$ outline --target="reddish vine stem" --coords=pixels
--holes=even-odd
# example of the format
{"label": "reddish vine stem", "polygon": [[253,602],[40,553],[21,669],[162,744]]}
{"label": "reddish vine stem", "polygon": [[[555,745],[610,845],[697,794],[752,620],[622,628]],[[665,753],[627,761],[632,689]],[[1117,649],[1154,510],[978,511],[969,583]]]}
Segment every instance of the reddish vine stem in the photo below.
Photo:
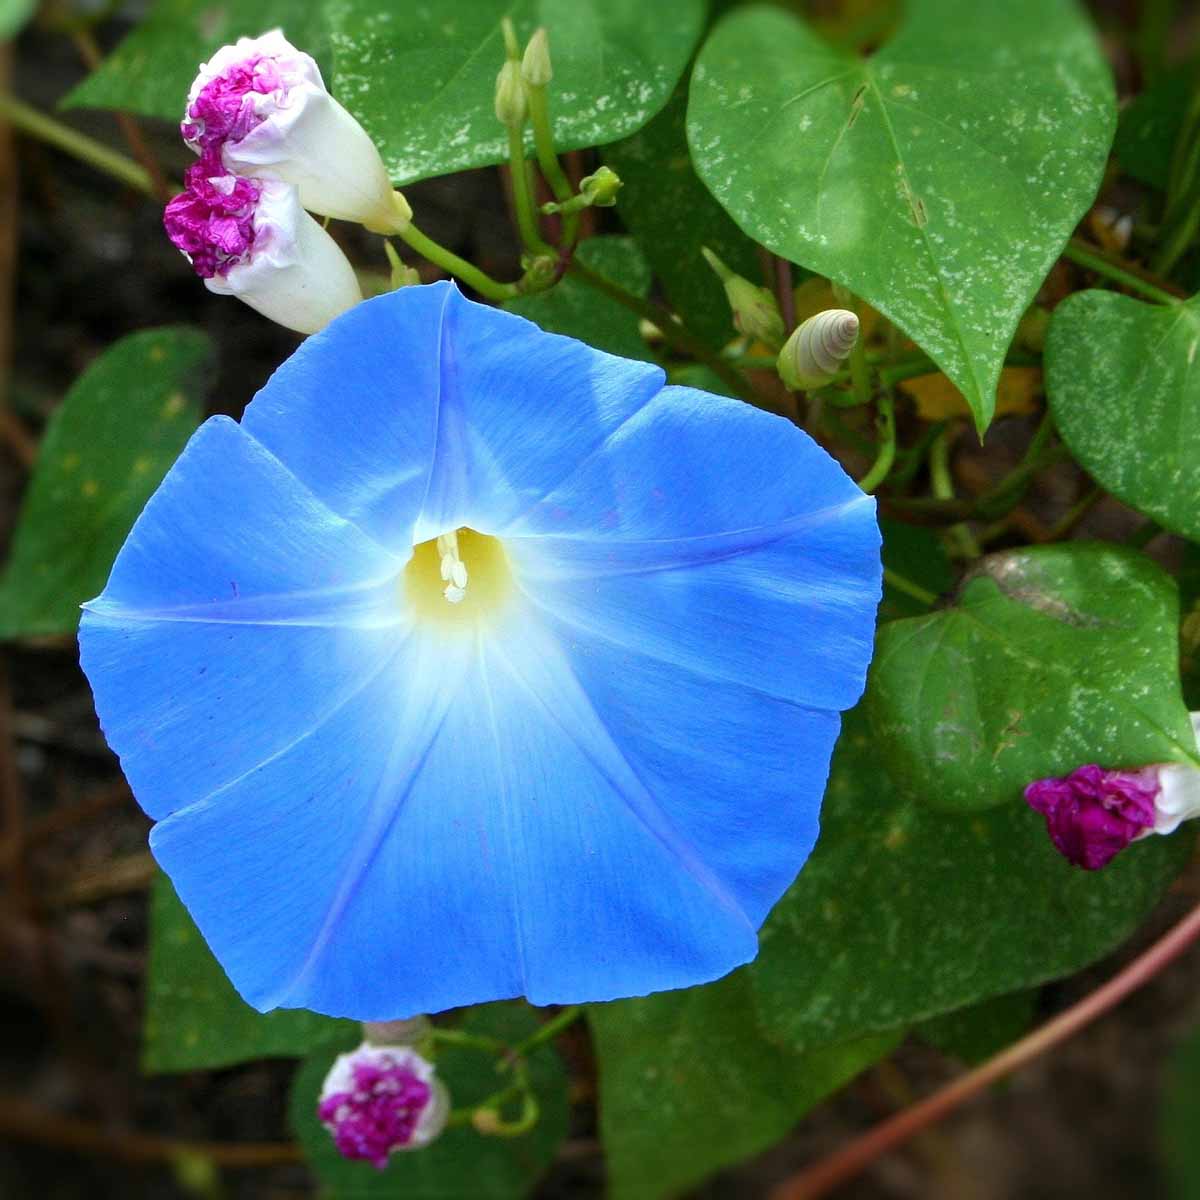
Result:
{"label": "reddish vine stem", "polygon": [[776,290],[786,333],[790,334],[796,324],[795,298],[793,290],[792,265],[789,260],[781,256],[775,255]]}
{"label": "reddish vine stem", "polygon": [[879,1124],[824,1159],[790,1177],[771,1193],[771,1200],[817,1200],[860,1174],[881,1156],[954,1111],[989,1086],[1073,1035],[1153,978],[1200,937],[1200,904],[1190,913],[1113,978],[1055,1018],[966,1075],[949,1083],[931,1096]]}
{"label": "reddish vine stem", "polygon": [[[114,113],[114,117],[133,156],[147,172],[152,185],[154,197],[164,205],[172,197],[172,187],[144,136],[140,126],[130,114],[118,111]],[[94,71],[101,63],[103,55],[90,29],[85,27],[73,30],[71,37],[82,61],[89,71]]]}
{"label": "reddish vine stem", "polygon": [[0,1132],[14,1138],[84,1154],[105,1156],[129,1163],[169,1162],[186,1157],[206,1158],[219,1167],[232,1168],[264,1167],[303,1161],[300,1149],[295,1143],[240,1143],[194,1142],[146,1133],[114,1130],[101,1124],[61,1115],[25,1101],[0,1097]]}

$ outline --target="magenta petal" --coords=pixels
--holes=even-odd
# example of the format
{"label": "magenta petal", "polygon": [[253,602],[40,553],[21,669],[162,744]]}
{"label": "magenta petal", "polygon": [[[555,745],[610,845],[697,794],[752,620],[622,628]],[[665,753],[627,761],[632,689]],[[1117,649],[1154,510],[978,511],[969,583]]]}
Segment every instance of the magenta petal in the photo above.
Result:
{"label": "magenta petal", "polygon": [[1045,816],[1048,833],[1056,848],[1073,864],[1089,870],[1100,869],[1146,829],[1153,826],[1155,818],[1154,802],[1159,787],[1156,768],[1147,768],[1136,771],[1106,771],[1093,763],[1078,768],[1068,776],[1034,781],[1025,790],[1025,798],[1030,807]]}

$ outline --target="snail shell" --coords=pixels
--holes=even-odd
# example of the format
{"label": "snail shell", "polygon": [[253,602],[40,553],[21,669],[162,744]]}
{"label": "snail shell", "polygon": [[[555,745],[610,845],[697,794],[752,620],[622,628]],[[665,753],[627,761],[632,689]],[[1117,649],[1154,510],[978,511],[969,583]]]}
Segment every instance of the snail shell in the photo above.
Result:
{"label": "snail shell", "polygon": [[778,358],[778,370],[783,381],[791,390],[810,390],[825,385],[841,370],[857,339],[859,331],[859,318],[854,312],[843,309],[830,309],[818,313],[804,321],[789,337]]}

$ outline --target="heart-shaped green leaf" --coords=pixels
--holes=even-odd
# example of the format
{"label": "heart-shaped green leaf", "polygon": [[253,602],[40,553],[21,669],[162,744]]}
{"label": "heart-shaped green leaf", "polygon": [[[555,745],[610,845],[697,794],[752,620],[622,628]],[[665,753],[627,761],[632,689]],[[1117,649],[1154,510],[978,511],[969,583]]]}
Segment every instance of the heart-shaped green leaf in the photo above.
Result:
{"label": "heart-shaped green leaf", "polygon": [[168,327],[129,335],[111,346],[75,383],[48,425],[20,515],[7,568],[0,582],[0,637],[19,637],[73,633],[78,624],[80,604],[101,592],[115,557],[132,524],[198,424],[211,342],[202,332],[186,327]]}
{"label": "heart-shaped green leaf", "polygon": [[1045,357],[1046,390],[1054,420],[1073,455],[1103,488],[1166,527],[1193,539],[1200,539],[1200,370],[1195,363],[1200,352],[1200,296],[1178,305],[1152,305],[1111,292],[1094,290],[1073,294],[1055,309],[1047,334]]}
{"label": "heart-shaped green leaf", "polygon": [[[568,1113],[566,1076],[561,1059],[552,1046],[542,1045],[529,1056],[530,1079],[538,1099],[539,1119],[530,1133],[515,1137],[483,1136],[467,1125],[447,1129],[436,1141],[418,1151],[394,1154],[383,1172],[368,1163],[343,1159],[315,1114],[321,1086],[336,1054],[354,1047],[361,1039],[361,1030],[317,1052],[301,1066],[294,1080],[289,1108],[290,1123],[323,1189],[321,1195],[340,1200],[459,1200],[523,1200],[551,1162],[567,1131]],[[497,1074],[495,1058],[468,1048],[448,1046],[438,1054],[437,1071],[448,1087],[454,1107],[466,1108],[500,1089],[509,1077]],[[481,1006],[468,1012],[461,1028],[466,1032],[497,1038],[514,1045],[539,1027],[534,1011],[523,1005],[503,1003]]]}
{"label": "heart-shaped green leaf", "polygon": [[336,1020],[303,1010],[279,1010],[264,1015],[255,1011],[237,995],[165,876],[159,874],[152,889],[150,949],[145,989],[142,1060],[144,1070],[155,1073],[217,1068],[264,1057],[300,1057],[343,1033],[349,1036],[359,1032],[356,1023]]}
{"label": "heart-shaped green leaf", "polygon": [[1177,591],[1172,581],[1151,561],[1135,553],[1100,544],[1074,543],[994,554],[985,559],[964,586],[955,606],[928,616],[890,623],[880,630],[867,694],[878,751],[900,789],[915,800],[949,811],[977,810],[1019,802],[1025,784],[1035,779],[1066,774],[1085,762],[1123,768],[1172,761],[1200,763],[1179,683]]}
{"label": "heart-shaped green leaf", "polygon": [[254,6],[224,5],[208,0],[160,0],[147,19],[95,73],[69,95],[67,104],[127,108],[146,114],[179,119],[198,64],[224,43],[280,25],[292,42],[327,64],[326,46],[332,47],[329,89],[358,118],[376,142],[396,185],[507,159],[507,135],[493,113],[495,81],[504,57],[500,18],[510,16],[523,42],[540,25],[548,29],[554,75],[549,99],[559,149],[597,145],[630,135],[666,103],[683,71],[704,25],[705,0],[677,0],[654,9],[637,0],[461,0],[453,4],[381,6],[378,0],[266,0]]}
{"label": "heart-shaped green leaf", "polygon": [[648,121],[666,102],[687,63],[704,24],[705,0],[676,0],[656,8],[634,0],[458,0],[449,8],[439,5],[407,6],[402,16],[381,15],[378,0],[326,0],[333,38],[336,91],[379,145],[394,180],[399,183],[506,160],[508,142],[492,108],[495,80],[504,56],[499,20],[510,15],[522,43],[541,25],[548,29],[554,75],[549,102],[558,148],[593,147],[628,135]]}
{"label": "heart-shaped green leaf", "polygon": [[981,431],[991,420],[999,371],[1017,323],[1098,187],[1115,124],[1112,81],[1091,29],[1072,0],[1014,0],[965,8],[956,0],[910,0],[905,22],[894,40],[867,60],[834,49],[783,9],[758,6],[733,11],[710,36],[693,71],[688,119],[690,143],[699,175],[741,227],[770,249],[843,284],[891,318],[932,357],[967,398]]}
{"label": "heart-shaped green leaf", "polygon": [[[900,796],[882,762],[862,705],[846,716],[823,806],[821,834],[815,852],[765,924],[759,957],[749,969],[762,1027],[796,1051],[899,1027],[1072,973],[1115,948],[1133,931],[1187,861],[1193,840],[1187,836],[1151,837],[1127,849],[1102,872],[1085,872],[1071,866],[1052,846],[1041,817],[1014,795],[1011,803],[987,812],[947,815]],[[918,623],[907,620],[886,627],[895,631]],[[1010,677],[1000,675],[993,684],[1002,688]]]}
{"label": "heart-shaped green leaf", "polygon": [[679,1194],[719,1168],[739,1161],[777,1142],[810,1108],[893,1048],[901,1035],[867,1038],[798,1055],[767,1042],[758,1029],[745,971],[707,986],[591,1006],[589,1016],[596,1044],[601,1086],[601,1126],[608,1163],[610,1194],[614,1200],[654,1200]]}

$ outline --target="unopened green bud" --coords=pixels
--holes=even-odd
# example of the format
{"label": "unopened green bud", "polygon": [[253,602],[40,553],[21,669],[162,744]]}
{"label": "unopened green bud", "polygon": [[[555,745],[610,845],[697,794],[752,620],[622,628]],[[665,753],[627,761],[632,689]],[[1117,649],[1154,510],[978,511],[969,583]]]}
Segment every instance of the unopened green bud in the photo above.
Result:
{"label": "unopened green bud", "polygon": [[610,207],[616,204],[617,193],[622,186],[622,182],[615,172],[606,166],[601,166],[596,172],[583,178],[580,183],[580,193],[589,205],[600,207]]}
{"label": "unopened green bud", "polygon": [[791,391],[811,390],[828,384],[843,367],[857,339],[859,331],[859,318],[854,312],[842,309],[830,309],[818,313],[804,321],[791,335],[778,355],[777,370],[782,382]]}
{"label": "unopened green bud", "polygon": [[535,290],[545,286],[552,282],[558,266],[556,259],[548,255],[539,255],[526,263],[526,275],[527,283]]}
{"label": "unopened green bud", "polygon": [[540,27],[535,32],[528,43],[523,56],[521,71],[525,83],[532,87],[544,87],[550,83],[553,75],[548,43],[548,35],[545,27]]}
{"label": "unopened green bud", "polygon": [[501,68],[497,78],[495,97],[495,111],[497,119],[509,129],[518,130],[524,125],[527,113],[527,99],[524,85],[521,78],[520,65],[516,60],[507,60]]}
{"label": "unopened green bud", "polygon": [[414,268],[406,265],[400,258],[390,241],[385,241],[384,246],[390,268],[390,289],[394,290],[407,286],[421,283],[419,272]]}
{"label": "unopened green bud", "polygon": [[785,327],[776,299],[769,289],[757,286],[734,272],[707,247],[702,247],[701,251],[705,259],[721,280],[733,315],[733,326],[741,333],[774,349],[778,348],[784,340]]}

